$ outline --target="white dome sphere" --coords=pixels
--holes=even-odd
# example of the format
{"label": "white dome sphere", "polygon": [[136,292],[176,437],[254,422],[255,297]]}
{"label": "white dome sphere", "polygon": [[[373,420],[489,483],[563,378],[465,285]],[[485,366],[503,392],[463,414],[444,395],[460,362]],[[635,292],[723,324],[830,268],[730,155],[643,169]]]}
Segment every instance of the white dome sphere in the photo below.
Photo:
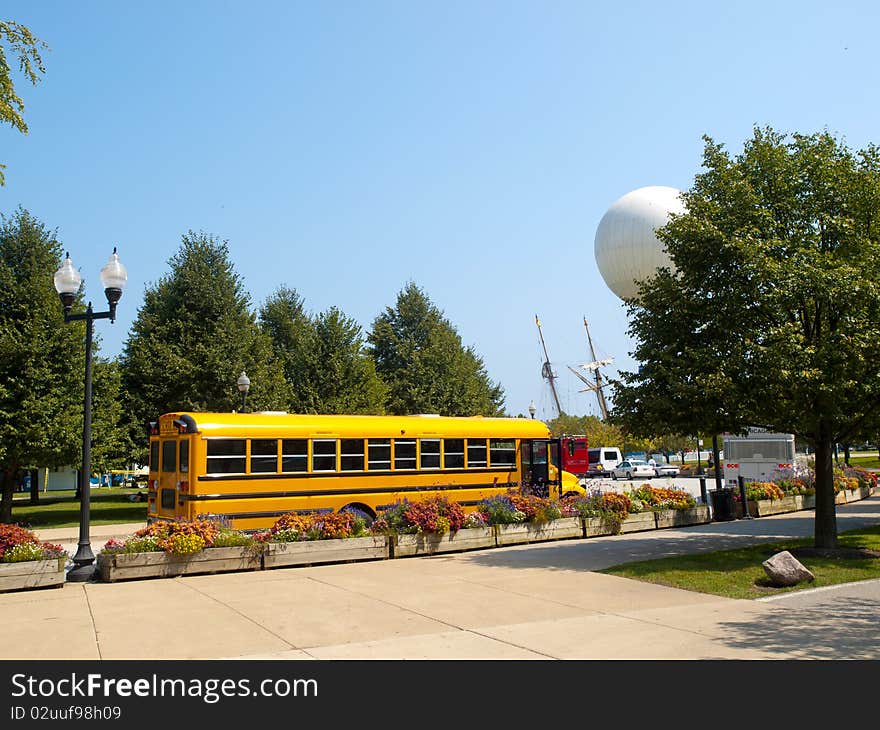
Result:
{"label": "white dome sphere", "polygon": [[603,216],[596,231],[594,248],[597,265],[607,286],[620,298],[635,298],[637,294],[636,281],[650,278],[659,267],[675,268],[662,243],[656,236],[655,230],[666,225],[670,213],[685,213],[685,207],[679,196],[681,191],[671,187],[661,186],[650,186],[637,189],[618,199]]}

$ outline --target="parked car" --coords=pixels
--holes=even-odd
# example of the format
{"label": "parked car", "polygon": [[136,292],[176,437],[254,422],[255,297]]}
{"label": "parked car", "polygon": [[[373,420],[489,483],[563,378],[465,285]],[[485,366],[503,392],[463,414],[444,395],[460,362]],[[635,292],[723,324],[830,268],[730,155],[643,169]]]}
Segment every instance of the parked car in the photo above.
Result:
{"label": "parked car", "polygon": [[678,465],[669,463],[656,463],[653,468],[654,470],[654,475],[658,477],[664,476],[677,477],[680,473],[680,468]]}
{"label": "parked car", "polygon": [[637,459],[630,459],[619,462],[611,472],[612,479],[631,479],[640,477],[649,478],[654,476],[654,468],[645,461]]}
{"label": "parked car", "polygon": [[589,477],[605,477],[612,471],[615,466],[624,459],[619,449],[615,447],[600,447],[598,448],[589,448],[588,453],[589,465],[587,475]]}

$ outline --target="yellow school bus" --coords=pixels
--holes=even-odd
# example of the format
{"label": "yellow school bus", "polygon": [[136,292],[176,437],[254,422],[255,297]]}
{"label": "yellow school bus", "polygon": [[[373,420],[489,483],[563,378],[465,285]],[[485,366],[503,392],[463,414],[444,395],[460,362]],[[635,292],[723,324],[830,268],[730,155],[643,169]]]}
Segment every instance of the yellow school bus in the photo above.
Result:
{"label": "yellow school bus", "polygon": [[529,487],[540,494],[556,497],[585,493],[575,476],[557,468],[559,445],[543,422],[529,419],[437,416],[298,415],[276,412],[238,413],[167,413],[149,425],[150,449],[148,492],[148,520],[212,518],[240,530],[257,530],[271,526],[282,513],[294,512],[358,511],[371,519],[384,507],[401,500],[443,494],[472,511],[480,500],[513,488]]}

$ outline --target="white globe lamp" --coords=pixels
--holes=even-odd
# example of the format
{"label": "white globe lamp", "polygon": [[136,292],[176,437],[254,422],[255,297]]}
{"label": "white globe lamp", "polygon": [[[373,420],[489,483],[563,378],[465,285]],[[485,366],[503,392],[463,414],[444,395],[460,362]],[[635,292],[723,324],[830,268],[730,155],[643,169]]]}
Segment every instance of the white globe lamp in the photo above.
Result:
{"label": "white globe lamp", "polygon": [[685,212],[685,207],[680,198],[680,191],[675,188],[663,186],[650,186],[637,189],[618,199],[603,216],[597,228],[594,245],[596,262],[606,284],[620,299],[635,299],[638,293],[636,282],[650,278],[660,267],[675,268],[663,244],[657,237],[655,231],[667,224],[671,213],[680,214]]}

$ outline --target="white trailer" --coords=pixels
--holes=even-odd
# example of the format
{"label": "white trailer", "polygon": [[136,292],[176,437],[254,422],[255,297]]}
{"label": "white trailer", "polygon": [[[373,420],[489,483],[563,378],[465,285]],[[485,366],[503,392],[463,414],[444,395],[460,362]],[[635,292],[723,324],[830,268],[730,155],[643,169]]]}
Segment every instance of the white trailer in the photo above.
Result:
{"label": "white trailer", "polygon": [[747,435],[723,434],[724,463],[724,474],[725,484],[729,487],[737,487],[738,477],[742,476],[746,481],[770,481],[776,472],[793,468],[795,461],[795,439],[793,434],[775,433],[758,428],[750,428]]}

